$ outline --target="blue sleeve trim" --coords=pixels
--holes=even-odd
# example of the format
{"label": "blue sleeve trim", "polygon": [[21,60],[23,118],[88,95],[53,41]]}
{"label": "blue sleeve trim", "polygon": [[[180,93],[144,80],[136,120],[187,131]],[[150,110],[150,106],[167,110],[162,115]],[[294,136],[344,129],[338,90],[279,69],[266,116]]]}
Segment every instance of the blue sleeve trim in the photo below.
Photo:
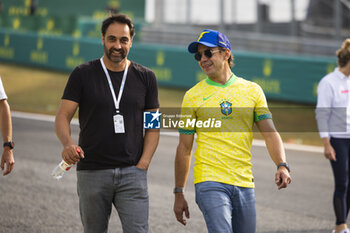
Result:
{"label": "blue sleeve trim", "polygon": [[188,130],[179,128],[178,131],[180,134],[184,134],[189,135],[195,134],[195,130]]}
{"label": "blue sleeve trim", "polygon": [[254,114],[255,118],[254,116],[254,121],[257,122],[261,120],[268,119],[272,119],[272,114],[263,114],[258,116],[258,114],[257,116],[255,112]]}

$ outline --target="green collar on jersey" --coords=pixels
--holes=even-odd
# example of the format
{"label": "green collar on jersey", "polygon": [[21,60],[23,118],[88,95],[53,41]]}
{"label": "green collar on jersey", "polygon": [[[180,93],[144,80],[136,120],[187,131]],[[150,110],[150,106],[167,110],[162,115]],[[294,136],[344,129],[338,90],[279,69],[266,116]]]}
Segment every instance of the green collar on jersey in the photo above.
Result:
{"label": "green collar on jersey", "polygon": [[224,88],[229,86],[233,84],[237,79],[237,78],[232,72],[232,75],[228,81],[223,85],[212,80],[208,77],[206,79],[206,83],[210,85]]}

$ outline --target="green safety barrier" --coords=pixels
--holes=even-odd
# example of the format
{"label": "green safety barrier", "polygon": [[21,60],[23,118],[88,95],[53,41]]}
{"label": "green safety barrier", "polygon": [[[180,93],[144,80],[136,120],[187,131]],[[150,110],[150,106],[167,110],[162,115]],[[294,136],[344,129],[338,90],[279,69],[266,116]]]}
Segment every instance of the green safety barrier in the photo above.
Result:
{"label": "green safety barrier", "polygon": [[[332,58],[325,58],[281,56],[267,54],[233,51],[235,56],[233,71],[237,76],[259,83],[268,98],[305,103],[315,103],[317,86],[320,79],[336,67],[336,60]],[[8,30],[0,30],[0,61],[9,62],[53,69],[55,70],[71,72],[76,66],[90,60],[103,56],[103,49],[100,39],[76,38],[65,36],[59,37],[55,36],[39,35],[35,33],[24,33]],[[187,53],[187,46],[173,46],[142,44],[134,42],[128,58],[150,68],[155,72],[159,85],[164,86],[184,88],[188,89],[206,77],[199,67],[192,54]]]}
{"label": "green safety barrier", "polygon": [[[2,0],[2,10],[0,13],[0,28],[4,28],[24,32],[34,31],[42,35],[57,35],[55,36],[70,35],[76,37],[92,37],[99,38],[100,26],[103,19],[110,15],[110,12],[118,12],[126,14],[134,20],[136,33],[144,24],[145,0],[102,0],[98,1],[92,0],[61,0],[59,1],[55,0],[35,1],[35,11],[31,12],[31,0]],[[139,38],[138,32],[135,39]]]}
{"label": "green safety barrier", "polygon": [[246,53],[237,53],[236,56],[237,57],[236,66],[233,70],[239,75],[257,83],[262,87],[267,97],[273,99],[292,101],[304,103],[316,103],[318,81],[328,73],[332,72],[337,65],[335,58],[323,58],[300,56],[286,56],[266,54]]}
{"label": "green safety barrier", "polygon": [[[50,16],[61,16],[78,15],[91,16],[95,18],[104,18],[106,15],[106,10],[111,11],[117,11],[127,13],[130,17],[140,19],[144,19],[145,15],[145,0],[98,0],[100,1],[92,0],[34,0],[35,9],[34,14],[35,15],[43,17]],[[2,10],[1,14],[6,14],[12,16],[31,16],[31,0],[2,0]]]}
{"label": "green safety barrier", "polygon": [[[90,17],[79,17],[78,22],[77,30],[79,31],[81,37],[90,38],[100,38],[101,36],[101,25],[103,20],[101,19],[94,19]],[[134,41],[138,41],[140,40],[141,32],[140,34],[142,27],[146,24],[142,21],[138,20],[133,20],[135,31]]]}

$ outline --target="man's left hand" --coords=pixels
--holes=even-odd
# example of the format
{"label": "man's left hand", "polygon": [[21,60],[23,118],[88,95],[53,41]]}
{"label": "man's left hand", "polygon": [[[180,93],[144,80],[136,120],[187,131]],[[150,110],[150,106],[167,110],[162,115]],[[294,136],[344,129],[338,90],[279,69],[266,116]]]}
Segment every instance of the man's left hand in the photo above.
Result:
{"label": "man's left hand", "polygon": [[[11,150],[4,149],[1,160],[1,166],[0,164],[1,170],[5,170],[3,174],[4,176],[8,174],[13,170],[15,162],[14,160],[13,151]],[[6,166],[6,170],[5,168]]]}
{"label": "man's left hand", "polygon": [[291,183],[292,179],[291,179],[289,171],[284,167],[280,167],[277,171],[275,175],[275,182],[279,190],[283,188],[285,188]]}
{"label": "man's left hand", "polygon": [[141,159],[136,166],[137,167],[143,170],[146,170],[147,172],[149,165],[149,163],[145,162],[144,163]]}

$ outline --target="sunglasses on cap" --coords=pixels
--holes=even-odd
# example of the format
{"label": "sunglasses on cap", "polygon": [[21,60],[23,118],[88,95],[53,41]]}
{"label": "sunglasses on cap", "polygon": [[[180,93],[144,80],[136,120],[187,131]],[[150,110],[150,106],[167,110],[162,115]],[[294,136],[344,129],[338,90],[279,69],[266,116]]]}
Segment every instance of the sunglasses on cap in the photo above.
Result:
{"label": "sunglasses on cap", "polygon": [[[211,51],[211,49],[206,49],[206,51],[205,49],[203,53],[207,58],[211,58],[213,55],[213,53],[221,51],[219,50]],[[196,52],[194,56],[195,60],[200,61],[202,57],[202,53],[198,52]]]}

